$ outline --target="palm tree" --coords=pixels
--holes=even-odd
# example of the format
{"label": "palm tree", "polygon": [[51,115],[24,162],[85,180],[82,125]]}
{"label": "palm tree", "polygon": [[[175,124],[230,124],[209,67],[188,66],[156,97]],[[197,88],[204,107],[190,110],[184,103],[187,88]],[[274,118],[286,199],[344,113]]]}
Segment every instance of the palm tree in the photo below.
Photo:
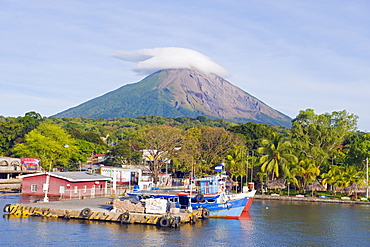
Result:
{"label": "palm tree", "polygon": [[[355,184],[359,186],[364,185],[365,185],[364,172],[362,171],[358,171],[355,166],[346,166],[344,169],[344,173],[346,181],[347,181],[346,186],[347,187],[351,186]],[[355,197],[357,200],[357,192],[355,189],[354,194],[355,192]]]}
{"label": "palm tree", "polygon": [[301,160],[300,160],[298,164],[293,168],[292,167],[291,172],[295,174],[299,179],[298,178],[299,184],[299,189],[302,191],[304,187],[315,180],[320,173],[320,169],[315,164],[314,160],[306,158],[307,159]]}
{"label": "palm tree", "polygon": [[259,180],[261,185],[261,191],[263,195],[264,191],[264,187],[263,187],[266,181],[267,184],[267,177],[268,177],[266,172],[258,172],[257,175],[259,176]]}
{"label": "palm tree", "polygon": [[331,165],[329,170],[328,172],[321,175],[322,179],[322,183],[324,184],[326,183],[331,184],[331,189],[336,195],[337,190],[340,188],[347,186],[348,183],[345,177],[345,171],[344,167],[335,165]]}
{"label": "palm tree", "polygon": [[299,181],[298,180],[294,174],[290,173],[290,174],[284,176],[286,177],[284,177],[287,184],[288,194],[289,197],[289,192],[290,184],[293,184],[295,187],[296,189],[299,184]]}
{"label": "palm tree", "polygon": [[345,172],[345,177],[349,184],[351,184],[355,183],[359,185],[364,185],[365,181],[364,176],[364,172],[362,171],[358,171],[355,166],[346,166],[344,170]]}
{"label": "palm tree", "polygon": [[[247,169],[246,164],[247,164],[246,157],[246,152],[245,147],[241,146],[236,146],[233,150],[229,151],[229,153],[226,158],[227,162],[226,163],[226,167],[232,175],[232,176],[236,178],[236,181],[240,176],[241,178],[241,188],[243,184],[243,176],[247,177],[247,172],[246,174]],[[247,183],[247,179],[246,177],[246,181]]]}
{"label": "palm tree", "polygon": [[289,165],[297,161],[297,157],[291,153],[292,148],[290,141],[286,140],[278,133],[274,133],[272,140],[267,139],[263,139],[261,142],[262,146],[256,150],[263,155],[260,157],[261,171],[263,172],[267,172],[268,174],[272,174],[272,181],[276,175],[277,178],[282,174],[289,174]]}
{"label": "palm tree", "polygon": [[331,191],[335,191],[335,189],[334,185],[338,175],[339,171],[339,167],[336,165],[332,165],[329,167],[329,171],[326,173],[321,174],[322,182],[324,184],[328,184],[330,185],[330,189]]}

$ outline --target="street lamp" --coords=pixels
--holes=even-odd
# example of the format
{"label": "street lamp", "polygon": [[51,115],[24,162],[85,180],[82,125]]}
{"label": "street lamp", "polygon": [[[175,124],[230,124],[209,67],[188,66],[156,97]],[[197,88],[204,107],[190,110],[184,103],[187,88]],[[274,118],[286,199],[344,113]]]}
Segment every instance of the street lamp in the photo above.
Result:
{"label": "street lamp", "polygon": [[[52,158],[49,165],[49,173],[47,173],[46,180],[45,185],[44,183],[43,190],[45,191],[44,200],[42,201],[46,202],[49,202],[48,193],[50,185],[50,177],[51,167],[53,160]],[[68,144],[64,144],[63,147],[65,148],[69,148],[69,145]]]}
{"label": "street lamp", "polygon": [[44,198],[44,202],[49,202],[48,193],[50,182],[50,173],[52,161],[51,159],[49,166],[49,173],[47,173],[46,180],[45,185],[44,183],[43,189],[45,192]]}

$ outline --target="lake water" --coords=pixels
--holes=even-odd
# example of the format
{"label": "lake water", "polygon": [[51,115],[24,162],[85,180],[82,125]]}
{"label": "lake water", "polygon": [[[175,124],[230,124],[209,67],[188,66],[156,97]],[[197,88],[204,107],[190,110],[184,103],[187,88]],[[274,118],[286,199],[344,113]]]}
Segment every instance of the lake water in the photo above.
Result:
{"label": "lake water", "polygon": [[249,212],[243,215],[240,220],[211,219],[198,222],[194,225],[181,225],[179,229],[161,228],[149,225],[130,225],[88,221],[33,217],[25,217],[21,218],[8,215],[2,212],[5,203],[26,202],[30,198],[18,195],[0,196],[0,206],[2,214],[0,221],[1,237],[0,242],[1,246],[150,246],[370,246],[370,205],[364,205],[309,203],[254,200]]}

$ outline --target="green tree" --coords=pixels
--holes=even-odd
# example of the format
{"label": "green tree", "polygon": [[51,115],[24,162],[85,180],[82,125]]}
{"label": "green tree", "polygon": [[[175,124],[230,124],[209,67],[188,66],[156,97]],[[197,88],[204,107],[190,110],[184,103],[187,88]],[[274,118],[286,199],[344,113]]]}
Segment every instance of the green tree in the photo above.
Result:
{"label": "green tree", "polygon": [[112,146],[109,153],[108,154],[110,162],[112,165],[119,166],[126,164],[132,165],[134,164],[138,164],[142,161],[143,157],[141,156],[143,156],[139,149],[141,149],[136,145],[134,145],[134,141],[128,138],[123,140],[118,144],[116,146]]}
{"label": "green tree", "polygon": [[25,136],[25,142],[18,144],[14,147],[14,152],[17,157],[21,157],[38,158],[41,160],[41,166],[46,170],[52,169],[56,164],[67,166],[70,164],[70,160],[74,154],[79,150],[75,145],[75,140],[60,127],[54,124],[42,123],[37,128],[33,130]]}
{"label": "green tree", "polygon": [[17,118],[17,121],[23,124],[24,127],[23,128],[22,132],[20,133],[20,137],[23,138],[25,134],[29,133],[31,131],[36,128],[43,119],[41,115],[42,114],[36,113],[38,112],[30,111],[32,112],[27,112],[24,117]]}
{"label": "green tree", "polygon": [[294,166],[290,170],[292,174],[294,174],[297,179],[298,183],[299,191],[303,191],[304,187],[308,185],[310,183],[314,182],[316,179],[320,174],[320,170],[312,159],[304,158],[306,159],[301,160]]}
{"label": "green tree", "polygon": [[256,150],[262,155],[259,160],[261,167],[261,172],[267,172],[268,174],[272,174],[272,181],[276,175],[276,177],[280,177],[281,174],[289,174],[289,165],[293,164],[293,163],[297,162],[297,157],[292,154],[292,147],[291,143],[287,140],[280,134],[274,132],[273,139],[269,140],[270,139],[263,139],[261,143],[262,146]]}
{"label": "green tree", "polygon": [[328,172],[326,173],[321,174],[322,182],[324,185],[326,184],[330,185],[330,190],[335,192],[338,188],[339,185],[340,187],[343,183],[343,169],[340,167],[336,165],[331,165],[329,168]]}
{"label": "green tree", "polygon": [[[241,179],[241,187],[243,183],[243,178],[241,177],[245,177],[247,176],[247,156],[246,158],[247,151],[245,147],[246,146],[235,146],[234,148],[229,151],[226,157],[226,168],[230,173],[231,175],[237,179],[240,177]],[[246,177],[246,182],[247,182],[247,178]]]}
{"label": "green tree", "polygon": [[358,169],[364,168],[364,162],[366,158],[370,158],[370,133],[365,133],[361,134],[359,133],[351,137],[350,144],[346,145],[350,147],[345,160],[347,164],[355,165]]}
{"label": "green tree", "polygon": [[358,169],[354,166],[350,166],[346,165],[344,169],[344,177],[346,181],[347,181],[346,186],[348,186],[354,183],[358,184],[359,185],[365,185],[365,173],[362,171],[356,170]]}
{"label": "green tree", "polygon": [[[366,182],[364,177],[365,173],[362,171],[358,171],[355,166],[346,166],[345,169],[345,174],[344,172],[346,182],[348,182],[344,185],[347,187],[353,184],[356,184],[360,186],[366,185]],[[355,197],[356,200],[357,198],[357,191],[354,191]]]}
{"label": "green tree", "polygon": [[324,183],[326,183],[331,185],[331,190],[335,192],[339,190],[341,188],[347,187],[354,183],[358,184],[359,185],[364,185],[365,180],[364,177],[364,173],[363,171],[359,171],[353,166],[347,166],[349,165],[343,166],[331,165],[329,170],[328,172],[321,175],[323,184]]}
{"label": "green tree", "polygon": [[106,153],[108,148],[107,145],[99,145],[84,140],[76,139],[75,142],[75,146],[79,149],[72,155],[71,160],[71,165],[65,168],[71,169],[74,168],[78,168],[79,164],[84,163],[86,162],[88,157],[92,157],[94,153],[95,154],[104,154]]}
{"label": "green tree", "polygon": [[200,173],[208,171],[209,173],[213,167],[222,161],[228,151],[232,149],[234,146],[243,145],[244,141],[241,137],[232,133],[228,131],[223,128],[213,127],[206,127],[201,129],[201,132],[199,138],[198,157],[194,160],[201,161],[196,164],[201,164],[202,166]]}
{"label": "green tree", "polygon": [[149,164],[150,168],[153,173],[155,185],[158,181],[158,176],[161,171],[165,166],[167,162],[175,156],[178,151],[178,147],[182,147],[183,139],[183,130],[165,125],[158,125],[160,126],[155,126],[143,128],[137,132],[138,139],[138,143],[148,152],[150,157],[146,158],[150,159]]}
{"label": "green tree", "polygon": [[192,128],[185,131],[184,141],[178,157],[174,160],[176,165],[181,164],[184,171],[191,171],[200,176],[213,173],[214,172],[213,168],[219,163],[223,162],[227,153],[236,146],[242,146],[244,143],[242,137],[228,131],[223,128],[215,127],[204,127],[200,128]]}
{"label": "green tree", "polygon": [[345,136],[349,134],[349,132],[354,131],[356,127],[358,117],[352,114],[348,114],[345,110],[337,112],[335,110],[332,114],[327,113],[319,115],[315,114],[313,109],[308,109],[304,111],[300,111],[299,115],[292,121],[292,142],[297,150],[308,158],[313,159],[319,168],[324,168],[324,170],[328,167],[330,158],[334,156],[339,147],[344,140]]}
{"label": "green tree", "polygon": [[22,142],[19,139],[20,133],[22,132],[24,125],[21,123],[16,120],[18,119],[12,118],[5,118],[0,121],[0,155],[9,155],[14,143],[18,142]]}
{"label": "green tree", "polygon": [[286,184],[287,182],[288,195],[289,197],[289,191],[290,185],[293,185],[296,189],[299,185],[299,182],[296,176],[291,171],[290,174],[284,176],[285,180]]}
{"label": "green tree", "polygon": [[27,112],[24,117],[12,118],[4,118],[0,119],[0,155],[12,155],[12,150],[13,146],[24,141],[24,136],[32,130],[36,128],[41,121],[43,120],[40,114],[35,112]]}
{"label": "green tree", "polygon": [[254,150],[258,148],[260,143],[262,139],[271,139],[273,136],[274,130],[269,126],[252,122],[247,122],[247,123],[234,126],[230,127],[229,130],[230,131],[234,133],[238,133],[244,135],[246,139],[246,145],[248,150]]}
{"label": "green tree", "polygon": [[182,148],[179,151],[177,156],[173,157],[173,164],[176,170],[179,170],[185,172],[194,172],[196,165],[200,171],[206,168],[201,166],[205,165],[199,159],[201,153],[200,150],[200,144],[201,128],[191,128],[184,131],[184,136]]}

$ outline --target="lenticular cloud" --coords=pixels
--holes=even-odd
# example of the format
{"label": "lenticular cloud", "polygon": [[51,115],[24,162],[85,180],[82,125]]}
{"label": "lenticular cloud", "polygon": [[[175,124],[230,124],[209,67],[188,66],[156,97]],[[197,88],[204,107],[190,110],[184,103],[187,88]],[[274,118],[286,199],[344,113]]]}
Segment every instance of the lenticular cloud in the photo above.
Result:
{"label": "lenticular cloud", "polygon": [[214,62],[208,57],[194,50],[184,48],[166,47],[162,48],[147,49],[132,51],[120,51],[115,53],[114,56],[123,60],[138,63],[132,69],[139,74],[147,75],[163,69],[177,69],[182,68],[195,69],[204,73],[210,74],[211,73],[224,77],[228,77],[228,72],[222,67]]}

